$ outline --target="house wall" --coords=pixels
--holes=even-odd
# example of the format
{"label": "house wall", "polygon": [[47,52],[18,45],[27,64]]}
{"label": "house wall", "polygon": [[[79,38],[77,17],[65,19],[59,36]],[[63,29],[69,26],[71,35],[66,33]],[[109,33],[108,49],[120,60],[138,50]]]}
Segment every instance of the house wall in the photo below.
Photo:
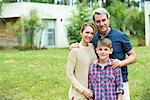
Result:
{"label": "house wall", "polygon": [[9,22],[9,26],[11,22],[11,24],[15,23],[18,18],[10,18],[12,19],[6,18],[8,19],[2,20],[1,19],[2,23],[0,23],[0,49],[4,49],[8,48],[6,49],[11,48],[17,47],[18,43],[16,40],[16,39],[13,38],[12,32],[8,31],[11,29],[6,29],[6,27],[9,27],[7,22]]}
{"label": "house wall", "polygon": [[20,3],[8,3],[7,5],[7,3],[3,5],[2,10],[2,16],[3,18],[20,17],[22,16],[27,17],[29,15],[30,11],[34,9],[37,10],[38,14],[41,19],[55,19],[56,21],[55,20],[56,28],[55,26],[56,31],[54,32],[56,32],[55,41],[56,39],[55,44],[56,44],[55,47],[64,47],[68,46],[68,42],[67,37],[65,26],[67,21],[66,20],[71,14],[71,13],[74,9],[75,8],[71,6],[61,5],[48,4],[40,3],[23,2],[18,2]]}
{"label": "house wall", "polygon": [[150,46],[150,1],[145,1],[145,34],[146,32],[145,36],[146,42],[146,46]]}

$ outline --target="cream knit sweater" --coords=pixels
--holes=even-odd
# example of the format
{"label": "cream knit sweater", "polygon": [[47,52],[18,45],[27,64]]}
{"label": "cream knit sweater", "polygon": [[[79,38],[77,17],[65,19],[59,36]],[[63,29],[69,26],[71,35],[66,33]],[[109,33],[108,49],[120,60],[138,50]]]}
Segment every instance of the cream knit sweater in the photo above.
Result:
{"label": "cream knit sweater", "polygon": [[88,72],[90,64],[92,64],[94,60],[98,59],[97,58],[95,53],[93,44],[89,43],[89,45],[87,46],[82,46],[81,43],[79,48],[73,48],[70,52],[68,57],[67,68],[67,76],[70,83],[69,98],[70,100],[73,95],[75,98],[75,100],[87,100],[85,96],[82,93],[85,88],[88,88]]}

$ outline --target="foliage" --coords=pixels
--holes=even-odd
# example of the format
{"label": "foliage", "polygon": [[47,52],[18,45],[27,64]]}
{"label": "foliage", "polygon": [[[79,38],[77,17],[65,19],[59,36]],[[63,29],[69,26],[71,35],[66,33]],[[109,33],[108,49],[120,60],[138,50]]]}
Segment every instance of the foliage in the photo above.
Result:
{"label": "foliage", "polygon": [[25,33],[24,36],[25,34],[25,46],[28,48],[34,49],[35,45],[34,44],[34,37],[37,32],[38,32],[41,27],[41,25],[39,17],[38,18],[37,14],[35,10],[32,10],[30,13],[30,14],[29,18],[23,20],[24,22],[23,28]]}
{"label": "foliage", "polygon": [[[68,99],[67,94],[68,96],[69,84],[66,77],[66,64],[68,52],[68,48],[66,49],[49,49],[45,50],[19,51],[15,50],[11,51],[0,51],[0,67],[0,99],[2,100],[66,100]],[[150,80],[149,81],[150,73],[149,74],[150,66],[150,61],[149,63],[150,55],[150,47],[136,47],[134,48],[136,53],[139,57],[137,62],[129,66],[129,83],[131,96],[131,100],[150,100],[150,86],[149,88]]]}
{"label": "foliage", "polygon": [[135,36],[137,37],[138,41],[138,45],[141,46],[146,45],[144,44],[145,42],[145,23],[144,14],[144,10],[143,10],[139,12],[137,7],[130,7],[130,8],[126,10],[126,15],[127,15],[124,22],[125,22],[126,28],[131,31],[133,31],[137,34]]}
{"label": "foliage", "polygon": [[2,0],[4,4],[5,3],[10,3],[12,1],[10,0]]}
{"label": "foliage", "polygon": [[124,18],[125,20],[126,15],[125,14],[125,10],[126,8],[125,3],[123,3],[119,1],[113,1],[109,7],[107,7],[108,10],[111,16],[110,19],[110,25],[115,28],[120,30],[121,31],[125,31]]}
{"label": "foliage", "polygon": [[112,0],[105,0],[105,2],[104,4],[104,0],[101,2],[103,2],[102,5],[102,7],[106,8],[106,7],[110,6],[110,4],[114,1]]}
{"label": "foliage", "polygon": [[54,0],[32,0],[29,2],[35,2],[44,3],[48,3],[53,4],[54,2]]}
{"label": "foliage", "polygon": [[[109,12],[111,16],[110,19],[110,26],[119,30],[125,32],[129,31],[131,35],[136,36],[139,42],[138,44],[139,46],[144,45],[145,40],[144,35],[145,35],[144,11],[139,12],[137,7],[132,7],[134,6],[129,7],[127,6],[127,2],[126,2],[123,0],[120,3],[120,0],[110,0],[110,2],[106,2],[107,5],[106,5],[107,8],[106,8]],[[91,18],[88,16],[91,16],[92,10],[100,6],[94,5],[90,10],[87,5],[86,3],[82,2],[82,3],[77,5],[77,7],[76,12],[73,12],[73,16],[69,19],[69,23],[67,27],[67,31],[69,43],[70,44],[74,42],[79,42],[81,38],[80,33],[80,27],[82,24],[83,23],[87,21],[91,21]],[[111,5],[109,6],[108,6],[109,4]]]}
{"label": "foliage", "polygon": [[17,21],[13,26],[13,32],[15,37],[17,37],[20,49],[35,49],[36,47],[34,43],[35,38],[34,38],[36,34],[40,30],[41,26],[42,25],[38,16],[37,15],[35,10],[32,10],[30,13],[30,14],[27,18],[23,17],[18,20]]}
{"label": "foliage", "polygon": [[3,2],[1,0],[0,5],[0,13],[1,15],[2,6]]}
{"label": "foliage", "polygon": [[67,33],[69,44],[76,42],[80,42],[81,39],[80,32],[81,25],[85,22],[86,22],[90,21],[91,17],[90,19],[91,12],[89,7],[88,9],[88,6],[86,2],[82,2],[84,3],[78,3],[76,8],[76,12],[75,10],[72,15],[68,21],[69,22],[67,26],[66,25],[67,31]]}
{"label": "foliage", "polygon": [[133,6],[129,7],[129,8],[127,7],[125,2],[115,1],[113,1],[110,6],[107,7],[108,11],[109,11],[111,16],[110,19],[110,24],[111,26],[124,32],[129,31],[131,35],[136,36],[139,42],[138,45],[141,46],[145,45],[145,25],[144,14],[144,10],[143,10],[140,12],[137,7]]}
{"label": "foliage", "polygon": [[14,36],[17,37],[18,43],[20,48],[21,46],[22,48],[23,40],[22,35],[24,34],[24,30],[22,24],[23,26],[23,20],[22,19],[18,19],[13,28],[14,28],[15,32],[14,31]]}
{"label": "foliage", "polygon": [[[69,23],[66,25],[67,31],[67,35],[69,43],[70,44],[76,42],[80,42],[81,39],[80,32],[81,25],[86,22],[92,22],[92,18],[91,16],[92,12],[92,8],[88,7],[88,3],[87,5],[86,1],[82,1],[82,3],[78,3],[76,9],[77,10],[73,12],[72,15],[68,20]],[[94,1],[93,8],[99,7],[98,6]]]}

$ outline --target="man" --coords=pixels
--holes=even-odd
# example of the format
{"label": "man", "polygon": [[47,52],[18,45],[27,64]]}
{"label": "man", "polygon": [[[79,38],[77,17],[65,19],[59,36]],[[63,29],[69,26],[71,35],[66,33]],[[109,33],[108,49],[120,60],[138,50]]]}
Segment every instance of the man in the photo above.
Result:
{"label": "man", "polygon": [[[135,62],[137,59],[136,55],[128,38],[125,34],[114,29],[110,27],[109,26],[110,19],[110,15],[106,9],[102,8],[97,8],[99,9],[94,10],[93,15],[93,20],[95,23],[97,27],[98,31],[96,34],[95,38],[92,41],[92,42],[96,48],[97,42],[98,40],[105,37],[105,38],[109,38],[112,41],[113,53],[111,56],[112,59],[114,59],[112,64],[113,68],[120,67],[122,72],[123,80],[124,90],[124,94],[122,98],[122,100],[130,100],[129,86],[128,83],[128,70],[127,65],[128,65]],[[126,55],[127,53],[128,57],[126,59]]]}

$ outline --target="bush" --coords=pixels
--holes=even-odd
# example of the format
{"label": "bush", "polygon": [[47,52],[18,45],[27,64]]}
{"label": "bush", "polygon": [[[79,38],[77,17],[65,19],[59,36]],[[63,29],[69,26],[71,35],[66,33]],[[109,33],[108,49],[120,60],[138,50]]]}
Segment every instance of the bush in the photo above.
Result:
{"label": "bush", "polygon": [[[74,11],[72,15],[68,20],[68,22],[69,22],[66,27],[67,29],[67,35],[69,43],[70,44],[76,42],[80,42],[81,38],[80,31],[81,25],[86,22],[92,22],[91,13],[92,15],[92,8],[89,8],[87,3],[86,2],[86,1],[81,2],[83,3],[78,3],[76,9],[75,13]],[[96,4],[95,7],[97,6]]]}
{"label": "bush", "polygon": [[142,46],[145,45],[145,23],[144,14],[144,10],[140,11],[139,12],[137,7],[130,7],[130,8],[126,10],[126,15],[127,15],[125,19],[125,23],[126,27],[129,31],[131,31],[135,32],[135,36],[137,37],[138,42],[138,46]]}

